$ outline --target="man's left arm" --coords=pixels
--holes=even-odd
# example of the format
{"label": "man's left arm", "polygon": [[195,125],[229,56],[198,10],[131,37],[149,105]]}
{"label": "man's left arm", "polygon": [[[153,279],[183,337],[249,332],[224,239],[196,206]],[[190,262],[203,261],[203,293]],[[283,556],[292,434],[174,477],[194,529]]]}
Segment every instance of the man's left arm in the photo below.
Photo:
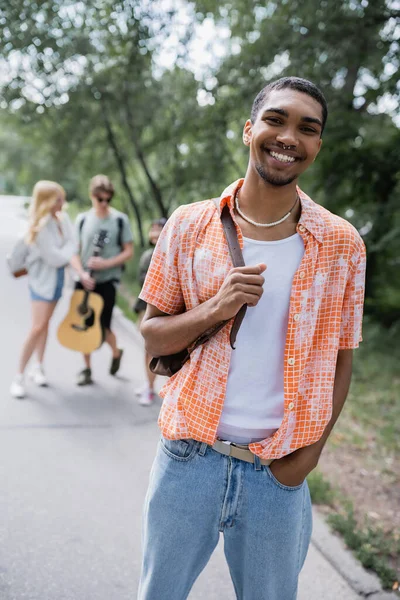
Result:
{"label": "man's left arm", "polygon": [[333,394],[332,416],[322,436],[318,442],[300,449],[280,459],[273,461],[270,468],[275,477],[284,485],[292,486],[296,486],[302,483],[307,476],[317,465],[323,448],[343,408],[348,392],[350,386],[352,370],[352,361],[353,349],[346,349],[344,350],[339,350],[337,358]]}

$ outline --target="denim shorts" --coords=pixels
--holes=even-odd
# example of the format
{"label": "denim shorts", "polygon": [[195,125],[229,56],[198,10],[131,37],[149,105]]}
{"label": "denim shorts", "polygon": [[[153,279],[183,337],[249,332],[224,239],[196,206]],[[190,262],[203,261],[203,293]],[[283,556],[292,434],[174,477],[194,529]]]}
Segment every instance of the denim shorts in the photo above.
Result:
{"label": "denim shorts", "polygon": [[54,302],[58,301],[61,297],[64,284],[64,274],[65,268],[61,267],[57,269],[57,277],[56,288],[52,299],[44,298],[32,290],[30,286],[30,297],[32,301]]}

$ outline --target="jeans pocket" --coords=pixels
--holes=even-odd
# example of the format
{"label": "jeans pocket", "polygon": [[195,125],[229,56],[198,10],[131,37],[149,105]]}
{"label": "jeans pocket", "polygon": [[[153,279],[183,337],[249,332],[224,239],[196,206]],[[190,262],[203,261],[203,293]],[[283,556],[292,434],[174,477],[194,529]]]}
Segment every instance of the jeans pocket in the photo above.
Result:
{"label": "jeans pocket", "polygon": [[161,437],[160,441],[161,447],[165,454],[171,458],[178,461],[186,462],[192,459],[197,453],[199,449],[199,443],[194,440],[190,439],[175,440],[171,440]]}
{"label": "jeans pocket", "polygon": [[265,466],[265,469],[270,478],[275,485],[284,490],[291,491],[295,491],[300,489],[304,486],[305,480],[300,484],[296,486],[288,486],[280,482],[273,474],[269,466]]}

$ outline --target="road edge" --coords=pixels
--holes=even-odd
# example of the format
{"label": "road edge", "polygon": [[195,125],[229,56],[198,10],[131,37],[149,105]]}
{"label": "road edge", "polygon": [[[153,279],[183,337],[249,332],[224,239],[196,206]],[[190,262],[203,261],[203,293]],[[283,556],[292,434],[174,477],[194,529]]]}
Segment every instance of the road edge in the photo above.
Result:
{"label": "road edge", "polygon": [[313,506],[313,523],[312,544],[344,579],[354,591],[362,597],[371,600],[398,600],[399,596],[391,592],[383,590],[379,577],[375,573],[367,571],[346,546],[341,537],[333,532],[316,506]]}

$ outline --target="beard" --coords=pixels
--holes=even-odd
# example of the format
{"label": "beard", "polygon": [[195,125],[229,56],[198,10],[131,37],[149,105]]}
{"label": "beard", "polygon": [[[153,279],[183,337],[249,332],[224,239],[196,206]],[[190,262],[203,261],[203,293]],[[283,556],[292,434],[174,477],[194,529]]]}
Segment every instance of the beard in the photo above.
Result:
{"label": "beard", "polygon": [[297,177],[297,175],[292,176],[288,178],[284,176],[274,175],[270,173],[265,169],[263,165],[259,163],[255,167],[257,172],[264,182],[274,186],[280,187],[283,186],[288,185],[294,181]]}

